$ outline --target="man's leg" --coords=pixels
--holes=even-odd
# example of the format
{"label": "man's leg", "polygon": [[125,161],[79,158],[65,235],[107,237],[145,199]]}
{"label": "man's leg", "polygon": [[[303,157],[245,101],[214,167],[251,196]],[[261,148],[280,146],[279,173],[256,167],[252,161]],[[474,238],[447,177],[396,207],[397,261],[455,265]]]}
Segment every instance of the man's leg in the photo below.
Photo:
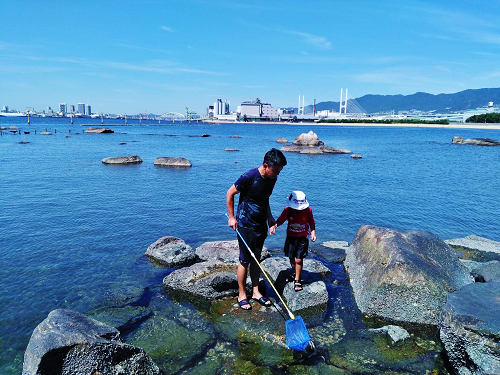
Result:
{"label": "man's leg", "polygon": [[[237,269],[237,277],[239,293],[237,301],[240,302],[247,299],[246,288],[247,267],[246,267],[241,263],[239,263]],[[251,309],[251,304],[247,303],[239,306],[243,309],[247,310]]]}

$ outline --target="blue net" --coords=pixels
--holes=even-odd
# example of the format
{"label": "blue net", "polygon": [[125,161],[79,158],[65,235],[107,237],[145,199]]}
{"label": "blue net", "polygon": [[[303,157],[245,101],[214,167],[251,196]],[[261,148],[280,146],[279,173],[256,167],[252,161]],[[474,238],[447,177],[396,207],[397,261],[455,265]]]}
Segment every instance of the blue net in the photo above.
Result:
{"label": "blue net", "polygon": [[289,348],[299,351],[304,351],[309,344],[310,337],[304,322],[300,316],[296,316],[294,320],[290,319],[285,322],[286,334],[286,343]]}

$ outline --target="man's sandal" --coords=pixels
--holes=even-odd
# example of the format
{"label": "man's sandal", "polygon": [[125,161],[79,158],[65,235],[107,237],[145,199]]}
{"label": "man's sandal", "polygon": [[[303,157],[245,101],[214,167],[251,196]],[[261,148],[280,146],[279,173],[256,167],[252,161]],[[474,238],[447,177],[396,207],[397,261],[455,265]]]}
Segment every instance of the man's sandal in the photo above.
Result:
{"label": "man's sandal", "polygon": [[302,284],[300,280],[295,280],[294,283],[294,288],[295,292],[297,292],[303,290]]}

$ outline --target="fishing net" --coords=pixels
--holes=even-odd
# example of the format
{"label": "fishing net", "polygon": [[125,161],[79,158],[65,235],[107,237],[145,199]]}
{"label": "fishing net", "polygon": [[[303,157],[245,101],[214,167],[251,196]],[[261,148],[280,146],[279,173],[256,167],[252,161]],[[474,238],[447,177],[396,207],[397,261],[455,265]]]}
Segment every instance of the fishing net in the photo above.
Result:
{"label": "fishing net", "polygon": [[310,337],[304,322],[301,316],[296,316],[294,320],[290,319],[285,322],[286,334],[286,343],[289,348],[299,351],[305,350],[308,345],[310,341]]}

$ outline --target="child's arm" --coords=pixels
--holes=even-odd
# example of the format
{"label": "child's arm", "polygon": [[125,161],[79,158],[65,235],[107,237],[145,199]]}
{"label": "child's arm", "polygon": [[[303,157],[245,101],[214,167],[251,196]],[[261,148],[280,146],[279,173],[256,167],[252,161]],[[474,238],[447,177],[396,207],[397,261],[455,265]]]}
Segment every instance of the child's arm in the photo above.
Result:
{"label": "child's arm", "polygon": [[317,241],[316,240],[316,230],[314,229],[312,230],[311,231],[311,235],[310,235],[312,243],[313,242]]}

